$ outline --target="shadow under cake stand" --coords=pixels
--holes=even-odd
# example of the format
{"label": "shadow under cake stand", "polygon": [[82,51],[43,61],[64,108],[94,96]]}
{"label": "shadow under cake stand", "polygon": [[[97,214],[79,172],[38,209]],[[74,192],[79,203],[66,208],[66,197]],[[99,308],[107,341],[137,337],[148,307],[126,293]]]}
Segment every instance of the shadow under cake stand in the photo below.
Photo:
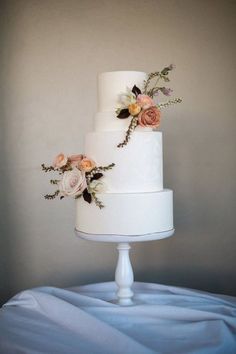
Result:
{"label": "shadow under cake stand", "polygon": [[118,287],[117,294],[117,299],[116,303],[126,306],[135,304],[133,297],[134,294],[131,288],[134,280],[134,276],[132,267],[129,256],[129,251],[131,247],[130,243],[136,242],[140,242],[158,240],[166,238],[172,236],[174,233],[174,229],[166,231],[158,232],[154,233],[135,236],[117,235],[107,235],[91,234],[85,233],[75,229],[75,232],[77,236],[83,239],[91,241],[118,243],[117,249],[119,253],[118,256],[118,260],[115,273],[115,281]]}

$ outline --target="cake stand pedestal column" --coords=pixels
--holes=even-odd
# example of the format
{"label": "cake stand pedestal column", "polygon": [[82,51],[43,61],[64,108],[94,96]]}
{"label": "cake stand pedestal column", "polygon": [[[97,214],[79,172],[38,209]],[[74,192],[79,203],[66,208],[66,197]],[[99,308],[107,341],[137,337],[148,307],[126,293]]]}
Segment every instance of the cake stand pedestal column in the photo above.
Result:
{"label": "cake stand pedestal column", "polygon": [[75,229],[75,232],[77,236],[83,239],[91,241],[104,242],[110,242],[118,244],[117,249],[119,253],[118,258],[115,274],[115,281],[118,287],[117,294],[117,299],[116,303],[120,305],[126,306],[135,304],[134,295],[135,295],[132,290],[132,285],[134,280],[134,276],[132,267],[129,256],[129,251],[131,247],[130,243],[136,242],[140,242],[158,240],[172,236],[174,233],[174,229],[169,230],[150,234],[140,235],[135,236],[123,235],[107,235],[91,234],[85,233]]}
{"label": "cake stand pedestal column", "polygon": [[117,295],[118,299],[118,303],[121,305],[131,305],[132,303],[132,298],[134,294],[131,288],[134,280],[134,276],[132,267],[129,256],[129,251],[131,247],[130,247],[129,243],[119,243],[117,247],[117,249],[119,253],[117,265],[115,273],[115,281],[118,287]]}

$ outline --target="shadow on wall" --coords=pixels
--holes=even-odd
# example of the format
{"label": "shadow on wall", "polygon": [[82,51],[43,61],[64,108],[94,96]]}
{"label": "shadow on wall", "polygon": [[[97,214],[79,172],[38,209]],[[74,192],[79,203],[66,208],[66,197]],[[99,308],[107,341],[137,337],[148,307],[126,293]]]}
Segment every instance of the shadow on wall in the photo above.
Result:
{"label": "shadow on wall", "polygon": [[[146,269],[146,272],[140,271],[136,271],[136,281],[146,282],[151,283],[161,284],[169,286],[173,286],[192,289],[199,291],[203,291],[215,293],[232,296],[235,296],[235,291],[233,282],[231,285],[231,290],[228,286],[227,295],[224,290],[224,279],[217,274],[217,269],[214,273],[212,270],[198,269],[192,269],[188,272],[186,272],[186,268],[181,267],[173,271],[173,268],[169,267],[161,267],[158,271],[154,268]],[[229,273],[228,271],[227,275],[229,279],[234,279],[235,273],[233,272]]]}
{"label": "shadow on wall", "polygon": [[17,250],[20,240],[18,242],[18,236],[19,226],[14,214],[14,193],[12,187],[14,186],[17,176],[17,168],[11,170],[9,161],[13,158],[12,151],[14,154],[14,141],[11,141],[7,133],[9,126],[7,118],[11,104],[9,93],[8,81],[11,76],[10,67],[10,63],[12,56],[11,50],[6,44],[10,42],[15,30],[14,26],[11,23],[11,31],[9,31],[9,24],[4,16],[6,4],[1,4],[1,8],[0,21],[1,25],[0,36],[0,47],[6,49],[1,51],[0,60],[0,75],[1,79],[0,90],[0,121],[1,125],[0,132],[0,148],[1,152],[0,161],[0,184],[1,188],[0,199],[0,266],[0,304],[4,303],[13,294],[11,290],[15,280],[14,267],[15,259],[17,256]]}
{"label": "shadow on wall", "polygon": [[[1,99],[0,110],[0,121],[1,125],[0,134],[0,148],[1,150],[0,173],[1,196],[0,201],[0,215],[1,213],[0,224],[1,229],[0,238],[0,305],[10,296],[7,291],[9,283],[9,273],[10,261],[9,256],[11,248],[9,235],[11,231],[9,225],[11,225],[10,215],[10,204],[9,199],[10,187],[8,182],[9,178],[7,168],[7,145],[5,132],[6,130],[6,122],[5,118],[6,106],[6,88],[4,84],[6,82],[5,78],[6,74],[6,70],[4,70],[4,53],[1,53],[0,60],[0,75],[1,79],[0,94]],[[2,49],[6,40],[6,34],[4,30],[5,29],[3,23],[2,24],[0,34],[0,44]],[[4,186],[9,186],[5,189]]]}
{"label": "shadow on wall", "polygon": [[[5,152],[5,140],[4,133],[3,114],[3,105],[0,105],[1,127],[1,140],[0,144],[1,154],[0,173],[1,195],[0,210],[1,218],[0,251],[0,305],[9,298],[9,291],[8,293],[9,286],[9,282],[11,282],[11,273],[10,269],[11,265],[10,257],[11,251],[11,246],[10,235],[15,231],[12,231],[14,223],[10,218],[11,213],[10,212],[9,191],[2,187],[7,185],[8,176],[7,173],[7,164]],[[4,97],[1,93],[1,99],[4,99]],[[1,68],[1,61],[0,66]]]}
{"label": "shadow on wall", "polygon": [[[11,289],[11,285],[14,278],[14,269],[12,260],[14,256],[14,249],[17,248],[17,224],[12,211],[12,205],[13,201],[11,189],[12,177],[8,168],[8,160],[6,135],[4,133],[6,126],[4,118],[4,104],[0,104],[1,127],[1,131],[0,148],[1,152],[0,173],[1,196],[0,201],[0,211],[1,217],[0,226],[1,230],[0,237],[0,304],[4,303],[12,294],[8,291]],[[0,92],[1,100],[5,101],[4,92]],[[0,68],[2,67],[0,59]]]}

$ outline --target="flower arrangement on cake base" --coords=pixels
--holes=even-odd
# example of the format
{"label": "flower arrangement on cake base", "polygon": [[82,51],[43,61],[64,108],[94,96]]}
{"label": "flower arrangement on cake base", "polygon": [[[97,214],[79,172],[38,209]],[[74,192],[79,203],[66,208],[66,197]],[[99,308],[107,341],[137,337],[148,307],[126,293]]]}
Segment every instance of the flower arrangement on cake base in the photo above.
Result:
{"label": "flower arrangement on cake base", "polygon": [[53,185],[57,185],[58,189],[52,194],[45,195],[45,199],[52,200],[58,196],[62,199],[68,196],[74,197],[76,199],[82,197],[86,202],[91,203],[93,200],[100,209],[104,207],[103,203],[97,198],[97,193],[101,193],[105,191],[105,185],[101,178],[105,175],[102,173],[113,168],[116,165],[113,163],[107,166],[97,166],[93,160],[81,154],[77,155],[66,156],[61,152],[55,159],[52,165],[50,166],[41,165],[44,172],[48,172],[52,171],[57,172],[61,179],[51,179],[50,182]]}

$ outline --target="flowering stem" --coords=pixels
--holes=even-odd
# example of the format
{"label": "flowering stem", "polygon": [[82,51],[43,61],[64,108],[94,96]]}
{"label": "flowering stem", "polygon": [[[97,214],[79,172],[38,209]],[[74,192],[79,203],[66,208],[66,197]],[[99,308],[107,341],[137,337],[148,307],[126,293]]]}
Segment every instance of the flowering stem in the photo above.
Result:
{"label": "flowering stem", "polygon": [[95,193],[92,193],[92,196],[96,205],[101,209],[105,207],[104,206],[102,202],[98,199]]}
{"label": "flowering stem", "polygon": [[46,172],[53,171],[57,170],[52,166],[45,166],[45,164],[41,164],[42,170]]}
{"label": "flowering stem", "polygon": [[106,171],[111,169],[116,165],[113,163],[110,164],[106,166],[102,166],[96,167],[90,172],[94,172],[93,171],[96,173],[102,171]]}
{"label": "flowering stem", "polygon": [[181,103],[182,101],[182,99],[180,98],[176,98],[172,100],[170,100],[168,101],[163,103],[159,103],[157,106],[159,109],[168,107],[173,104]]}
{"label": "flowering stem", "polygon": [[86,173],[86,178],[89,183],[91,179],[96,173],[109,170],[113,168],[115,165],[116,164],[112,163],[106,166],[104,166],[94,167],[90,172]]}
{"label": "flowering stem", "polygon": [[51,179],[50,182],[51,184],[55,185],[59,183],[61,181],[59,180],[58,180],[54,179],[56,180]]}
{"label": "flowering stem", "polygon": [[147,80],[146,80],[144,85],[144,89],[143,93],[146,94],[147,94],[147,90],[149,85],[151,81],[154,77],[159,77],[160,73],[158,72],[152,72],[154,73],[150,73],[148,76]]}
{"label": "flowering stem", "polygon": [[44,198],[50,200],[54,199],[59,195],[60,191],[58,190],[56,190],[54,194],[48,194],[44,196]]}
{"label": "flowering stem", "polygon": [[158,74],[157,79],[155,83],[154,86],[155,88],[160,78],[160,75],[159,76]]}
{"label": "flowering stem", "polygon": [[160,89],[159,87],[156,87],[158,82],[160,79],[160,74],[159,76],[158,74],[157,79],[154,85],[153,84],[153,88],[149,91],[150,98],[151,96],[152,98],[156,95],[154,94],[157,94]]}
{"label": "flowering stem", "polygon": [[125,138],[123,142],[118,144],[117,147],[119,148],[123,147],[128,144],[129,141],[131,137],[132,132],[134,131],[138,124],[138,117],[136,116],[134,116],[131,121],[127,131],[126,134]]}

